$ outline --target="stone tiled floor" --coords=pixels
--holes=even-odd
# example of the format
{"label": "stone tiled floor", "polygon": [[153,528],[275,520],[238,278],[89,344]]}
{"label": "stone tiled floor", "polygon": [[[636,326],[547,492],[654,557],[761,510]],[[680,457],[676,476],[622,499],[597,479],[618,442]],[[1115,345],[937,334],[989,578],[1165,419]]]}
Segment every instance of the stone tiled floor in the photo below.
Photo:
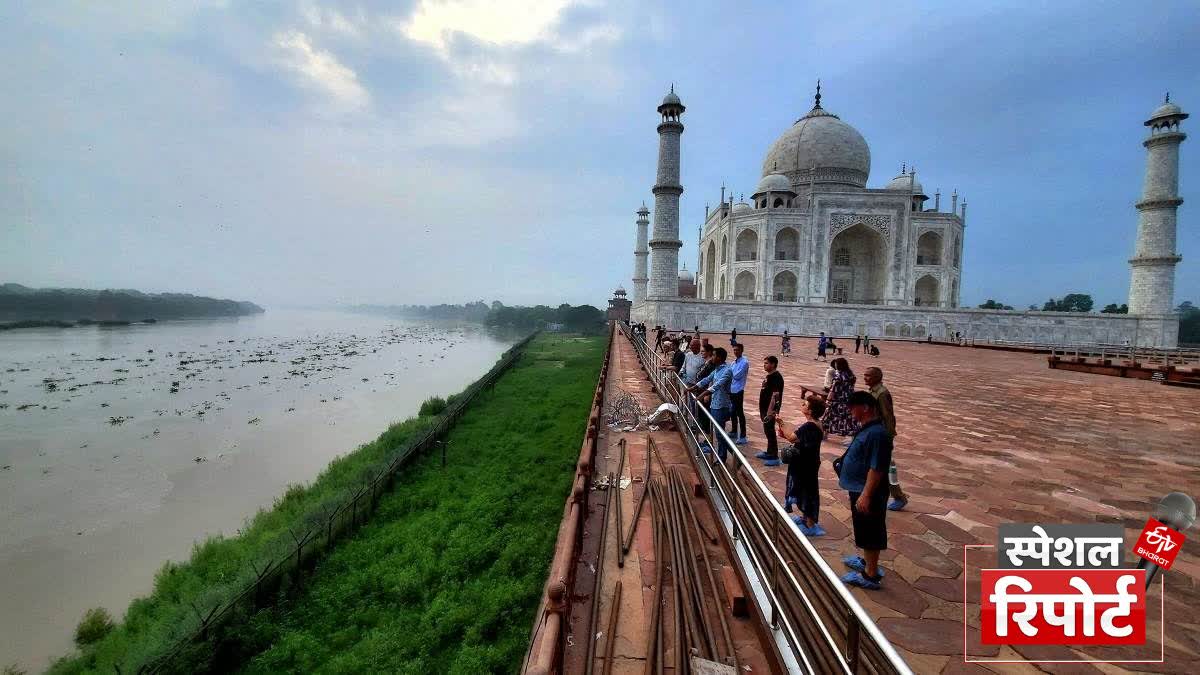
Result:
{"label": "stone tiled floor", "polygon": [[[895,398],[898,428],[895,453],[902,485],[913,500],[905,512],[888,514],[890,550],[884,553],[885,589],[878,592],[853,591],[916,672],[1060,672],[1085,673],[1121,671],[1192,672],[1200,663],[1200,538],[1195,529],[1166,580],[1166,664],[990,664],[963,664],[963,544],[996,544],[996,525],[1003,522],[1117,522],[1125,524],[1127,547],[1139,533],[1159,496],[1176,489],[1200,497],[1200,392],[1142,381],[1047,369],[1045,356],[934,345],[883,342],[880,358],[845,353],[862,386],[862,370],[879,365]],[[1148,595],[1148,630],[1155,642],[1136,648],[1032,648],[986,647],[978,643],[978,569],[995,566],[993,549],[972,549],[968,557],[968,640],[973,658],[1058,660],[1084,658],[1118,660],[1159,657],[1158,585]],[[829,461],[841,453],[846,440],[836,436],[826,441],[821,469],[822,523],[829,535],[812,540],[833,568],[841,570],[840,558],[853,551],[846,494],[839,490]],[[780,360],[787,387],[782,415],[786,421],[797,420],[801,386],[821,383],[827,365],[813,360],[816,342],[793,340],[793,356]],[[766,446],[756,410],[763,355],[778,354],[778,337],[743,337],[752,367],[746,395],[751,444],[742,449],[749,456]],[[758,468],[778,498],[782,494],[786,467]],[[711,335],[713,343],[728,347],[728,335]]]}

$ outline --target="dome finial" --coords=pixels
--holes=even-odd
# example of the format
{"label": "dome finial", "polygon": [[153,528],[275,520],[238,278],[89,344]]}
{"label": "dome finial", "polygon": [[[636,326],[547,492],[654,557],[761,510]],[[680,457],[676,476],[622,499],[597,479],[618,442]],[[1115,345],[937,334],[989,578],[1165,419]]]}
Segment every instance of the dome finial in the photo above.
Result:
{"label": "dome finial", "polygon": [[1164,103],[1170,103],[1170,95],[1168,90],[1165,94],[1165,98]]}
{"label": "dome finial", "polygon": [[907,173],[907,166],[905,162],[902,162],[902,169],[901,174],[903,174]]}
{"label": "dome finial", "polygon": [[821,93],[820,78],[817,79],[816,89],[814,109],[821,109]]}

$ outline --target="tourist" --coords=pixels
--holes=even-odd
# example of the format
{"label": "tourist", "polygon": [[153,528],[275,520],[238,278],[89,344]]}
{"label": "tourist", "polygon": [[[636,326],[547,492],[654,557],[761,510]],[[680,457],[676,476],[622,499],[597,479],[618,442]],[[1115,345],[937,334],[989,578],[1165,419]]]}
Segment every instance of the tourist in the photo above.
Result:
{"label": "tourist", "polygon": [[851,436],[859,429],[850,412],[848,402],[855,388],[856,377],[845,358],[836,358],[832,363],[834,370],[830,389],[826,398],[826,410],[822,420],[822,426],[827,434],[834,434],[842,436]]}
{"label": "tourist", "polygon": [[[877,367],[869,367],[864,372],[864,384],[868,387],[868,391],[875,397],[879,404],[879,412],[884,427],[892,441],[894,451],[894,442],[897,434],[895,416],[892,395],[888,389],[883,383],[883,374],[881,369]],[[892,461],[889,470],[889,492],[892,499],[887,506],[888,510],[895,511],[901,511],[908,503],[908,497],[899,484],[897,465]]]}
{"label": "tourist", "polygon": [[[726,363],[728,352],[723,348],[714,348],[714,359],[715,367],[711,373],[690,387],[689,391],[696,393],[703,393],[709,395],[709,412],[719,428],[723,429],[730,416],[732,407],[730,393],[730,385],[732,381],[732,370]],[[713,429],[713,434],[717,437],[717,448],[718,456],[723,463],[726,458],[728,449]],[[706,443],[701,446],[705,454],[711,452],[711,448],[704,447]]]}
{"label": "tourist", "polygon": [[855,335],[855,354],[859,353],[860,347],[862,343],[862,335]]}
{"label": "tourist", "polygon": [[730,342],[731,346],[736,345],[737,343],[737,334],[736,327],[731,330],[731,335]]}
{"label": "tourist", "polygon": [[656,328],[656,336],[655,345],[661,345],[666,331],[664,327],[659,324]]}
{"label": "tourist", "polygon": [[660,366],[660,370],[671,370],[677,373],[681,373],[685,362],[685,355],[676,342],[668,339],[663,341],[663,353],[670,358],[670,363],[666,364]]}
{"label": "tourist", "polygon": [[884,575],[878,564],[880,553],[887,548],[886,509],[888,492],[884,487],[887,472],[891,464],[892,442],[880,419],[877,400],[869,392],[859,391],[852,394],[848,402],[851,413],[859,428],[841,461],[838,473],[840,487],[848,492],[850,502],[855,544],[862,552],[861,556],[848,556],[842,561],[851,571],[842,577],[842,582],[870,590],[879,590]]}
{"label": "tourist", "polygon": [[819,334],[817,356],[814,360],[826,360],[826,352],[828,344],[828,339],[823,331]]}
{"label": "tourist", "polygon": [[[704,361],[693,383],[698,382],[712,373],[716,369],[715,356],[715,351],[714,346],[705,342],[702,346],[702,350]],[[693,410],[693,413],[696,418],[699,429],[705,433],[710,433],[710,425],[706,416],[698,410]],[[696,398],[695,404],[707,406],[707,397],[701,396]]]}
{"label": "tourist", "polygon": [[791,348],[791,339],[789,334],[787,330],[785,330],[781,342],[781,352],[785,357],[790,356]]}
{"label": "tourist", "polygon": [[733,377],[730,388],[732,405],[731,418],[731,434],[737,445],[744,445],[748,443],[747,432],[747,425],[744,410],[744,395],[750,366],[748,359],[744,355],[744,345],[740,343],[733,346],[734,360],[730,367],[733,373]]}
{"label": "tourist", "polygon": [[877,357],[881,354],[879,348],[875,345],[871,345],[870,350],[870,355],[873,357]]}
{"label": "tourist", "polygon": [[684,354],[684,361],[680,372],[683,380],[686,385],[694,384],[698,379],[699,372],[705,363],[705,356],[702,352],[701,342],[697,339],[692,339],[689,346],[689,351]]}
{"label": "tourist", "polygon": [[827,532],[818,525],[820,501],[818,485],[818,473],[821,460],[820,451],[824,433],[819,421],[825,410],[825,404],[818,400],[801,400],[801,411],[805,418],[805,422],[790,432],[784,422],[777,418],[778,432],[793,445],[783,453],[788,465],[785,493],[784,509],[791,514],[795,505],[799,505],[802,515],[792,517],[803,534],[810,537],[822,536]]}
{"label": "tourist", "polygon": [[763,363],[763,369],[766,374],[761,384],[759,402],[759,410],[765,436],[767,440],[767,450],[755,454],[756,458],[763,460],[765,466],[776,466],[780,464],[775,420],[782,404],[784,385],[784,379],[778,369],[778,358],[772,355],[764,358]]}
{"label": "tourist", "polygon": [[863,345],[864,353],[869,352],[871,344],[871,340],[870,339],[869,334],[864,334],[863,339]]}

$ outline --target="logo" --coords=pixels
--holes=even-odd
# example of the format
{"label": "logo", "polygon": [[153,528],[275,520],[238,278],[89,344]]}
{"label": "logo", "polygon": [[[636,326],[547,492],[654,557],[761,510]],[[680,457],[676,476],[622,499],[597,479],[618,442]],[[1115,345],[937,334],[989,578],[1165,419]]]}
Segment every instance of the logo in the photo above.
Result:
{"label": "logo", "polygon": [[1166,571],[1170,569],[1185,539],[1184,535],[1151,517],[1140,535],[1134,547],[1134,553],[1144,559],[1159,566],[1162,570]]}
{"label": "logo", "polygon": [[999,526],[996,569],[982,570],[981,631],[983,644],[1132,645],[1145,643],[1145,569],[1121,569],[1124,531],[1120,524],[1045,525],[1033,524],[1003,524]]}

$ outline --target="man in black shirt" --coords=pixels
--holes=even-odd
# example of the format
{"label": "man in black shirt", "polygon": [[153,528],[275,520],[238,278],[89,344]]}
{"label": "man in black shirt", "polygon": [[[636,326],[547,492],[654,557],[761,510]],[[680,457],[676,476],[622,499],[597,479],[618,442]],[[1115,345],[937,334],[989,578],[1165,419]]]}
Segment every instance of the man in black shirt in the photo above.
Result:
{"label": "man in black shirt", "polygon": [[763,369],[766,375],[762,381],[759,399],[759,409],[767,442],[767,450],[755,454],[756,458],[764,460],[764,465],[770,467],[779,466],[778,445],[775,421],[775,416],[779,412],[782,401],[784,386],[784,380],[778,369],[778,358],[772,355],[764,358],[763,363]]}

